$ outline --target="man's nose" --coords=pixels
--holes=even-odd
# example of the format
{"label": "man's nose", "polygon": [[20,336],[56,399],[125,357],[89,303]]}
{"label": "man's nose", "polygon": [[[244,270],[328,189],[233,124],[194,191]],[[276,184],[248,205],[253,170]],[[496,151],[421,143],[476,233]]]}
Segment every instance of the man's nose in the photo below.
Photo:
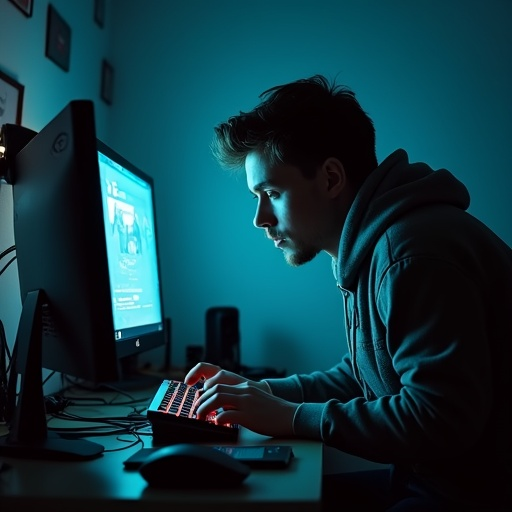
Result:
{"label": "man's nose", "polygon": [[254,226],[258,228],[266,228],[275,226],[277,223],[277,219],[274,213],[269,201],[266,201],[259,199],[258,204],[253,222]]}

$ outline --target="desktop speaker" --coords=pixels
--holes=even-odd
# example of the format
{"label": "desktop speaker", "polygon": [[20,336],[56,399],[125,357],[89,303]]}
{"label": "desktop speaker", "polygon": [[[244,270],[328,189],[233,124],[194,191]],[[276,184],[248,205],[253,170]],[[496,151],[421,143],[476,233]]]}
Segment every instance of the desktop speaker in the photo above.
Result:
{"label": "desktop speaker", "polygon": [[212,307],[207,310],[206,315],[206,327],[205,360],[210,363],[218,365],[227,370],[238,372],[240,368],[240,344],[239,321],[239,310],[235,307]]}

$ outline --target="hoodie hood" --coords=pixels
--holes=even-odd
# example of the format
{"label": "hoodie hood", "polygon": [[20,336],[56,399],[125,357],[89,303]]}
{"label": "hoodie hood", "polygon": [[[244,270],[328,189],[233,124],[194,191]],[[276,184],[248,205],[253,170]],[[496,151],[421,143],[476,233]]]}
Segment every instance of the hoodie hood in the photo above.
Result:
{"label": "hoodie hood", "polygon": [[464,210],[469,207],[470,197],[466,187],[446,169],[435,170],[423,163],[409,163],[408,155],[404,150],[398,149],[383,161],[367,179],[358,193],[347,216],[341,236],[337,261],[333,261],[333,269],[339,285],[343,288],[350,289],[358,274],[359,267],[386,229],[397,219],[412,210],[432,204],[448,204]]}

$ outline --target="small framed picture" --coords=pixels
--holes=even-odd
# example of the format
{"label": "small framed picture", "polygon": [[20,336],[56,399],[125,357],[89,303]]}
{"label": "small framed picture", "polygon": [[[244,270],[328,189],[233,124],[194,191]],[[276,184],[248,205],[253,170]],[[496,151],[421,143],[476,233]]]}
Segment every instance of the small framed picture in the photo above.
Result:
{"label": "small framed picture", "polygon": [[46,56],[54,62],[65,71],[69,71],[70,63],[71,33],[71,28],[51,4],[49,4],[47,18],[46,41]]}
{"label": "small framed picture", "polygon": [[21,124],[24,90],[24,86],[19,83],[12,78],[1,71],[0,72],[0,126],[4,124]]}
{"label": "small framed picture", "polygon": [[30,17],[32,16],[33,4],[33,0],[10,0],[12,4],[14,4],[26,17]]}
{"label": "small framed picture", "polygon": [[105,23],[105,0],[94,0],[94,20],[99,27],[103,28]]}
{"label": "small framed picture", "polygon": [[105,58],[102,62],[101,81],[101,96],[102,100],[108,104],[112,104],[113,98],[114,72],[114,68]]}

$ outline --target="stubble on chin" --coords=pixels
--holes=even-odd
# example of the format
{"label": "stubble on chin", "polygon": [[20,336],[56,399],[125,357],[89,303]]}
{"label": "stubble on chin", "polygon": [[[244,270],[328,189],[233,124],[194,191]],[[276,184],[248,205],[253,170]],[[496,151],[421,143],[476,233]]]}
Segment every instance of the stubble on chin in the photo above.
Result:
{"label": "stubble on chin", "polygon": [[298,267],[303,265],[313,260],[317,255],[319,251],[311,248],[307,250],[305,249],[301,249],[293,251],[288,252],[284,252],[284,256],[285,260],[290,266],[294,267]]}

